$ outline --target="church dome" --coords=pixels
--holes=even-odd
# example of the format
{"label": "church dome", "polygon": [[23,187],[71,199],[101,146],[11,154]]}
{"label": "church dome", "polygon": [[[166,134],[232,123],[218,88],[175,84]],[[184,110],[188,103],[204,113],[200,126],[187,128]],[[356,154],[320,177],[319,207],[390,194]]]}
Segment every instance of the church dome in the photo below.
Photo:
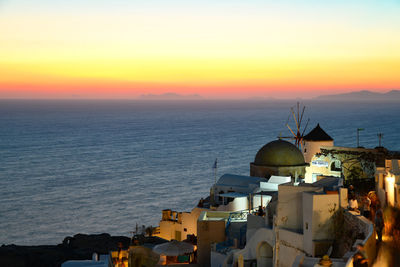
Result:
{"label": "church dome", "polygon": [[305,163],[304,157],[300,150],[296,146],[289,142],[282,140],[277,140],[269,143],[265,145],[257,152],[254,163],[255,165],[268,166],[293,166],[304,165]]}

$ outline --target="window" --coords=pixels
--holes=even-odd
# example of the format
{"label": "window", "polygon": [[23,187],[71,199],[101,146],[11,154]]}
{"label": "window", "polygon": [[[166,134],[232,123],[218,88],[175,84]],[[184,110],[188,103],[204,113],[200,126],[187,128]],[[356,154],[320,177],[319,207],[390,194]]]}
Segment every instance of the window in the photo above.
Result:
{"label": "window", "polygon": [[181,241],[181,232],[179,231],[175,231],[175,240],[180,241]]}
{"label": "window", "polygon": [[331,168],[330,167],[331,171],[340,171],[342,170],[340,164],[340,162],[338,161],[334,161],[333,163],[332,161]]}

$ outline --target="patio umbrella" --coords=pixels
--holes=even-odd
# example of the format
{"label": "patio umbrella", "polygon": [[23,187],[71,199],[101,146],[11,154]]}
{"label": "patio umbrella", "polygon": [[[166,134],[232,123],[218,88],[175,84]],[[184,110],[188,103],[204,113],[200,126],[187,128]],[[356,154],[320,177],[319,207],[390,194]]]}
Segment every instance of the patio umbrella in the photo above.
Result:
{"label": "patio umbrella", "polygon": [[153,251],[160,255],[162,254],[168,256],[176,256],[188,254],[193,252],[194,251],[194,247],[193,245],[189,243],[173,240],[169,242],[157,245],[153,248]]}

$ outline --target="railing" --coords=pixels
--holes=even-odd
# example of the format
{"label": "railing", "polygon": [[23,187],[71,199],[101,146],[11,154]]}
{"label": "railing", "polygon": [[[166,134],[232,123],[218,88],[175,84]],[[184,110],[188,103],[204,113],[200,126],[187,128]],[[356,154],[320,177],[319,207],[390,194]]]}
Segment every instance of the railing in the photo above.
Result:
{"label": "railing", "polygon": [[231,222],[236,221],[247,221],[247,216],[249,213],[249,211],[247,210],[243,211],[235,212],[230,213],[229,217],[226,224],[225,232],[226,236],[228,234],[228,230],[231,223]]}
{"label": "railing", "polygon": [[235,212],[230,213],[229,219],[227,220],[236,221],[243,221],[247,220],[247,216],[249,213],[248,209],[243,211]]}
{"label": "railing", "polygon": [[[225,235],[228,236],[229,234],[229,228],[232,222],[240,222],[247,221],[247,216],[249,215],[249,211],[248,210],[244,210],[246,211],[234,212],[230,213],[230,214],[227,221],[225,229]],[[243,231],[241,227],[239,235],[239,240],[238,238],[239,244],[237,245],[241,245],[242,241],[242,235],[246,236],[246,232],[245,230],[243,234]],[[232,242],[232,240],[227,240],[230,242]],[[226,246],[226,244],[223,244],[223,246]],[[231,244],[228,245],[231,246]]]}

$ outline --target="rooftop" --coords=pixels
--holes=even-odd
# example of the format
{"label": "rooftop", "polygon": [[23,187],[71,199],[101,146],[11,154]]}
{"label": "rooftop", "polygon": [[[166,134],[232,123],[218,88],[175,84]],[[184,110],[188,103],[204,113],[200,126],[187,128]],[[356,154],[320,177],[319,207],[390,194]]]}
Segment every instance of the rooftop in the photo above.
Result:
{"label": "rooftop", "polygon": [[333,140],[320,126],[318,122],[317,126],[306,135],[303,138],[303,140],[312,141],[333,141]]}
{"label": "rooftop", "polygon": [[244,187],[248,187],[250,183],[251,184],[254,184],[258,186],[260,182],[267,182],[267,179],[265,178],[249,176],[236,175],[232,174],[224,174],[218,179],[217,184],[218,185],[240,186]]}
{"label": "rooftop", "polygon": [[282,140],[277,140],[270,142],[262,147],[257,153],[253,164],[259,166],[274,166],[278,167],[289,166],[301,166],[305,165],[304,157],[301,151],[293,144],[289,142]]}

